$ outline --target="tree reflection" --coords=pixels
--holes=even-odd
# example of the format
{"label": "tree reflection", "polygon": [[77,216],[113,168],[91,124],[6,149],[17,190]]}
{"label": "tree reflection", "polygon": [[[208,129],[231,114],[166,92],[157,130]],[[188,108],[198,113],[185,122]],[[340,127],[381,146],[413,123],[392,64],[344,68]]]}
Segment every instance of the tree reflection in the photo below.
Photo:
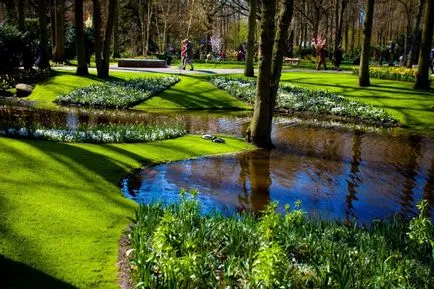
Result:
{"label": "tree reflection", "polygon": [[270,199],[270,187],[272,183],[270,172],[270,160],[271,150],[259,150],[254,152],[241,156],[239,160],[241,169],[239,179],[241,185],[244,193],[239,195],[239,202],[241,206],[241,210],[259,211],[264,210]]}
{"label": "tree reflection", "polygon": [[348,193],[346,197],[346,203],[347,205],[345,211],[345,217],[346,221],[350,221],[356,217],[354,210],[353,201],[358,201],[357,194],[357,188],[361,180],[358,175],[360,171],[359,168],[361,161],[361,152],[362,138],[364,133],[360,131],[355,131],[352,140],[352,156],[351,163],[350,172],[349,176],[350,180],[346,179],[347,185]]}

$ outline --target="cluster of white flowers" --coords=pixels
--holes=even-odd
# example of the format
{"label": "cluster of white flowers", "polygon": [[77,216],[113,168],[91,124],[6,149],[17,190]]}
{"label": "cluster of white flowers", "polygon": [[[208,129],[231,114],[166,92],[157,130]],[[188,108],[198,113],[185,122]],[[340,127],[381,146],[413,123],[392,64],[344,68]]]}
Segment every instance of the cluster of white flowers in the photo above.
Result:
{"label": "cluster of white flowers", "polygon": [[0,129],[0,135],[14,137],[19,137],[66,142],[106,143],[122,143],[147,142],[179,137],[184,135],[188,132],[180,125],[156,127],[152,126],[134,125],[117,125],[113,124],[82,130],[59,129],[47,128],[35,128],[35,129],[20,127],[22,128],[16,128]]}
{"label": "cluster of white flowers", "polygon": [[[397,122],[385,111],[372,106],[354,101],[350,101],[341,95],[322,90],[315,90],[287,85],[283,85],[279,87],[276,103],[276,108],[279,109],[294,111],[305,111],[317,114],[327,114],[353,118],[370,122],[374,122],[386,124],[393,124]],[[240,99],[249,103],[253,103],[255,99],[256,89],[256,82],[253,80],[245,80],[222,77],[211,78],[211,82],[219,88],[223,89],[232,95]]]}
{"label": "cluster of white flowers", "polygon": [[76,89],[67,94],[61,95],[56,98],[55,102],[64,105],[73,105],[97,107],[124,108],[130,107],[144,101],[149,98],[167,89],[181,80],[176,76],[167,76],[169,77],[147,78],[138,78],[125,81],[109,82],[103,84],[93,85]]}

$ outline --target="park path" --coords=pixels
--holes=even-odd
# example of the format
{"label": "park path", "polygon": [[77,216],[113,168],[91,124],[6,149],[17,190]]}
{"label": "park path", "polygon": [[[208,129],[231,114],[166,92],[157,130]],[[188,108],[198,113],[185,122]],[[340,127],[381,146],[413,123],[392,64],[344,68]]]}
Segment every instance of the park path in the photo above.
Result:
{"label": "park path", "polygon": [[[196,69],[192,71],[188,70],[182,70],[177,67],[172,66],[165,68],[147,68],[125,67],[118,67],[117,65],[110,66],[110,70],[123,71],[148,72],[159,73],[182,74],[240,74],[244,72],[244,68],[235,68],[231,69],[219,68],[208,68]],[[293,69],[283,69],[283,72],[297,72],[320,73],[336,73],[351,74],[351,71],[345,71],[325,70],[327,71],[321,70],[319,71],[311,69],[299,69],[295,68]],[[254,71],[257,72],[257,70]]]}
{"label": "park path", "polygon": [[[195,74],[211,75],[226,74],[242,74],[245,70],[241,68],[226,69],[224,68],[208,68],[196,69],[192,71],[188,70],[182,70],[177,67],[173,66],[168,67],[164,68],[149,68],[127,67],[119,67],[116,65],[111,65],[110,68],[111,71],[125,71],[138,72],[157,73],[180,74],[188,75]],[[325,70],[302,69],[292,68],[294,69],[283,69],[283,72],[295,72],[318,73],[330,73],[351,74],[351,71],[345,71]],[[77,68],[74,66],[60,66],[55,68],[66,70],[74,70]],[[90,71],[95,71],[97,68],[89,68]],[[257,70],[254,72],[257,73]]]}

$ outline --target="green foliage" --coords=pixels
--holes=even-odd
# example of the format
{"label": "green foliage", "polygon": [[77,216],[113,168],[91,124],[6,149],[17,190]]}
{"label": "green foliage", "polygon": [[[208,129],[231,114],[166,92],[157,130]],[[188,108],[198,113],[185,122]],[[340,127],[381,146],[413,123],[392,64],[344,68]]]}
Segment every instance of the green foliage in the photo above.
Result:
{"label": "green foliage", "polygon": [[133,106],[148,99],[157,94],[167,89],[178,82],[180,77],[174,76],[169,77],[147,78],[139,78],[123,81],[111,82],[107,82],[103,84],[98,84],[76,89],[66,94],[58,96],[55,101],[59,104],[66,105],[75,105],[97,107],[125,108]]}
{"label": "green foliage", "polygon": [[424,200],[417,205],[420,212],[419,216],[411,220],[409,228],[410,230],[408,234],[411,240],[415,241],[417,245],[424,246],[430,246],[432,250],[432,256],[434,261],[434,227],[429,217],[429,205],[428,201]]}
{"label": "green foliage", "polygon": [[[374,78],[392,80],[411,82],[415,82],[417,71],[418,70],[413,68],[399,67],[369,67],[369,71],[370,77]],[[353,68],[353,74],[358,75],[359,73],[359,68],[355,67],[357,68]]]}
{"label": "green foliage", "polygon": [[[368,122],[379,123],[387,125],[394,125],[397,121],[392,118],[389,114],[382,110],[356,101],[351,101],[340,95],[323,90],[316,90],[286,85],[281,85],[279,89],[276,101],[276,108],[281,110],[298,111],[304,111],[315,114],[335,115]],[[256,82],[253,80],[245,80],[221,77],[211,78],[211,82],[221,89],[223,89],[243,101],[250,103],[254,103],[256,92]]]}
{"label": "green foliage", "polygon": [[411,235],[407,235],[409,222],[399,219],[393,219],[373,222],[369,228],[360,228],[355,225],[347,226],[337,222],[306,218],[298,203],[292,211],[287,205],[285,214],[276,214],[276,204],[272,203],[261,215],[258,220],[255,216],[245,214],[226,218],[216,213],[212,215],[201,215],[198,201],[184,192],[179,204],[164,207],[160,204],[143,205],[137,210],[134,227],[130,233],[131,244],[130,257],[132,272],[137,288],[430,288],[432,281],[434,260],[430,255],[430,248],[413,243]]}
{"label": "green foliage", "polygon": [[0,91],[9,89],[14,88],[16,84],[20,83],[33,84],[44,81],[49,78],[52,74],[49,69],[43,70],[35,70],[16,70],[15,71],[3,74],[0,74]]}
{"label": "green foliage", "polygon": [[25,44],[25,34],[19,31],[17,27],[9,24],[0,24],[0,73],[9,72],[20,66],[22,55],[22,48]]}
{"label": "green foliage", "polygon": [[183,136],[186,132],[182,125],[175,125],[171,126],[167,125],[154,126],[138,124],[131,125],[111,124],[106,125],[99,125],[95,127],[70,129],[72,128],[49,128],[43,127],[27,128],[25,127],[0,129],[0,136],[18,137],[66,142],[95,143],[127,143],[148,142],[173,138]]}

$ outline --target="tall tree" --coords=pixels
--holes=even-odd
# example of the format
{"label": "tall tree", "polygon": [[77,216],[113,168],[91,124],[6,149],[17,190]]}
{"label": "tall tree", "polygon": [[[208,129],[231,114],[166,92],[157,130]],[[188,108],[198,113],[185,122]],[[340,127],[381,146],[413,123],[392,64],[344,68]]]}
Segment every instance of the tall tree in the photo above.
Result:
{"label": "tall tree", "polygon": [[360,68],[359,75],[359,86],[370,86],[369,67],[370,50],[372,30],[373,18],[374,12],[375,0],[368,0],[365,16],[364,31],[363,29],[364,36],[362,49],[361,54]]}
{"label": "tall tree", "polygon": [[39,51],[39,62],[38,66],[41,70],[42,69],[50,68],[49,59],[48,31],[47,30],[47,15],[48,11],[47,6],[47,1],[45,0],[38,0],[38,13],[39,21],[40,37],[40,41],[38,49]]}
{"label": "tall tree", "polygon": [[419,57],[418,66],[414,88],[419,89],[429,89],[431,84],[430,75],[430,61],[431,61],[430,57],[432,41],[433,36],[434,14],[434,0],[427,0],[426,3],[424,18],[424,23],[422,36],[422,40]]}
{"label": "tall tree", "polygon": [[53,61],[61,64],[64,60],[64,55],[65,33],[65,0],[54,0],[53,2],[54,8],[53,6],[54,16],[54,27],[55,25],[54,34],[55,39],[53,49]]}
{"label": "tall tree", "polygon": [[110,50],[113,28],[114,15],[116,7],[116,0],[108,0],[108,12],[105,18],[105,29],[103,29],[102,17],[102,13],[100,0],[93,0],[93,26],[94,30],[95,52],[95,60],[97,69],[97,73],[98,77],[105,78],[109,77]]}
{"label": "tall tree", "polygon": [[245,73],[244,71],[245,76],[252,77],[254,76],[254,61],[255,45],[256,23],[257,0],[248,0],[249,9],[248,22],[248,30],[247,51],[245,69]]}
{"label": "tall tree", "polygon": [[114,18],[113,29],[113,58],[120,58],[119,36],[119,24],[120,4],[120,0],[118,0],[113,18]]}
{"label": "tall tree", "polygon": [[248,140],[253,142],[257,146],[263,148],[272,148],[273,146],[271,139],[272,121],[274,107],[281,74],[284,53],[285,53],[289,27],[292,18],[293,4],[293,0],[283,0],[281,5],[278,29],[277,34],[275,27],[276,0],[262,0],[261,33],[261,41],[260,45],[261,53],[256,93],[254,113],[248,132]]}
{"label": "tall tree", "polygon": [[420,25],[425,4],[425,0],[419,0],[419,5],[417,14],[416,18],[416,22],[413,30],[412,37],[410,45],[409,54],[409,59],[407,63],[407,67],[411,68],[413,64],[415,64],[417,60],[417,43],[419,38],[420,40]]}
{"label": "tall tree", "polygon": [[17,5],[18,15],[18,26],[21,32],[25,30],[25,0],[18,0]]}
{"label": "tall tree", "polygon": [[344,20],[344,14],[348,4],[349,0],[336,0],[335,13],[335,39],[334,50],[336,51],[338,48],[342,43],[343,24]]}
{"label": "tall tree", "polygon": [[81,75],[88,75],[88,71],[86,59],[86,55],[85,38],[83,20],[83,0],[75,0],[75,25],[76,47],[77,59],[78,63],[77,67],[76,74]]}

